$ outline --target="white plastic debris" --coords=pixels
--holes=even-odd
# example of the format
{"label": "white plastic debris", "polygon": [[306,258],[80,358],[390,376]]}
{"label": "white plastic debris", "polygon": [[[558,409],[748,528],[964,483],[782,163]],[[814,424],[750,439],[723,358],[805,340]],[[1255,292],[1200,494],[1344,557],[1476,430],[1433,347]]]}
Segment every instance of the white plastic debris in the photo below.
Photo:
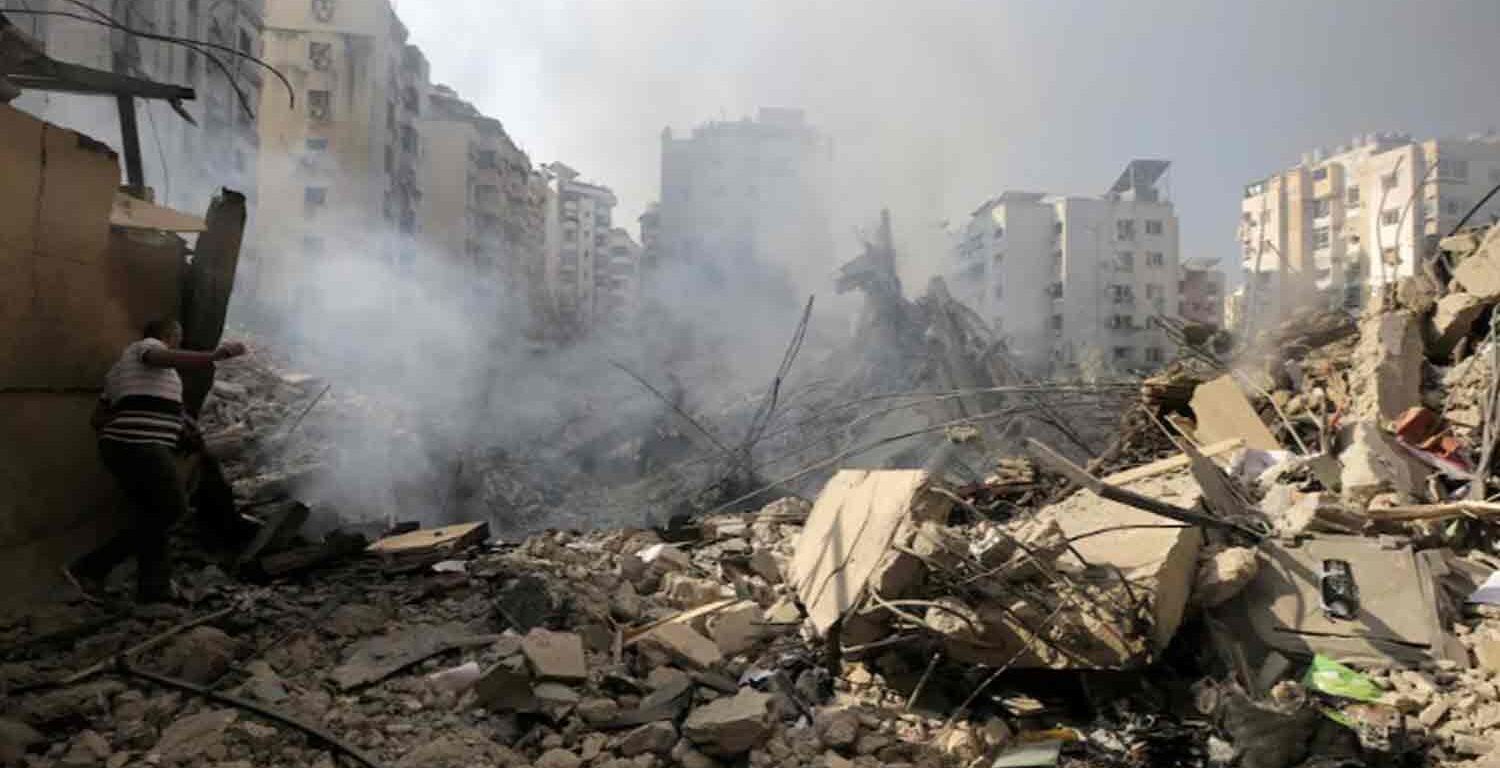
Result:
{"label": "white plastic debris", "polygon": [[1500,605],[1500,571],[1494,571],[1469,597],[1467,602],[1490,605]]}

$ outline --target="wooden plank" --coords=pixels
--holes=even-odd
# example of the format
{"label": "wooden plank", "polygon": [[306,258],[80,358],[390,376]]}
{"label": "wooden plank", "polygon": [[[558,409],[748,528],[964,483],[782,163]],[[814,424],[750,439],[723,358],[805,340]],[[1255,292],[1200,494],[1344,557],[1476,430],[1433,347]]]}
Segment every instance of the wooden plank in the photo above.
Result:
{"label": "wooden plank", "polygon": [[793,557],[793,583],[819,635],[827,632],[840,617],[862,600],[870,577],[890,546],[900,526],[929,481],[929,474],[921,470],[841,470],[826,486],[814,506]]}
{"label": "wooden plank", "polygon": [[116,192],[110,214],[110,224],[117,227],[191,233],[204,231],[207,223],[200,217],[132,197],[122,192]]}
{"label": "wooden plank", "polygon": [[438,548],[459,548],[481,542],[489,537],[488,525],[484,522],[475,522],[430,529],[422,529],[404,534],[383,538],[368,546],[367,552],[379,554],[407,553]]}
{"label": "wooden plank", "polygon": [[[1113,474],[1104,478],[1104,482],[1114,485],[1120,485],[1181,469],[1187,468],[1190,464],[1190,457],[1185,454],[1181,454]],[[1217,442],[1200,449],[1201,455],[1211,458],[1244,447],[1245,441],[1242,437]]]}
{"label": "wooden plank", "polygon": [[623,637],[623,647],[628,647],[634,644],[652,631],[668,624],[687,623],[701,617],[708,616],[745,601],[736,597],[724,599],[686,610],[670,617],[662,619],[641,627],[625,630]]}

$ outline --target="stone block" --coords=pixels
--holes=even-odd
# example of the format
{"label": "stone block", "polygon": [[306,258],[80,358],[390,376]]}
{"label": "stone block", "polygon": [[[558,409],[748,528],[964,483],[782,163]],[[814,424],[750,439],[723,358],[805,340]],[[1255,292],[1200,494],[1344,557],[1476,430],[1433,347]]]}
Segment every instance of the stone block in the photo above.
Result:
{"label": "stone block", "polygon": [[582,639],[578,634],[554,632],[540,628],[531,630],[522,640],[522,652],[537,677],[543,680],[566,682],[585,682],[588,678],[587,663]]}
{"label": "stone block", "polygon": [[1365,317],[1360,323],[1360,339],[1354,354],[1354,369],[1349,376],[1352,395],[1349,420],[1394,422],[1407,408],[1421,404],[1422,367],[1424,359],[1424,349],[1418,316],[1408,311],[1394,311]]}
{"label": "stone block", "polygon": [[699,707],[690,712],[683,725],[683,735],[705,752],[727,757],[742,754],[764,743],[771,732],[771,695],[744,688],[735,696],[721,698]]}

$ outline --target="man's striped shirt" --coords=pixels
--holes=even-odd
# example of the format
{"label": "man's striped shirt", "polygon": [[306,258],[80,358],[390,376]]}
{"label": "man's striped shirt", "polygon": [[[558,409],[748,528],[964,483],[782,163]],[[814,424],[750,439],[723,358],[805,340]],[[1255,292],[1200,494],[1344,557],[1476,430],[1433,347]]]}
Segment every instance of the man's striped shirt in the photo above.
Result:
{"label": "man's striped shirt", "polygon": [[108,420],[99,433],[99,439],[128,443],[177,446],[183,430],[182,384],[176,369],[149,365],[143,357],[150,349],[167,349],[166,343],[150,338],[131,343],[107,374],[103,398],[112,410]]}

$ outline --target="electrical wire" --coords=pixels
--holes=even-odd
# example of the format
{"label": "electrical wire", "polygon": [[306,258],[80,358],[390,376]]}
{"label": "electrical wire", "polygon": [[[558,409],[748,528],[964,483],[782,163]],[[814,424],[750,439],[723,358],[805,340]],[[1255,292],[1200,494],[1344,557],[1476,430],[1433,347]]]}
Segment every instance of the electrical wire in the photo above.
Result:
{"label": "electrical wire", "polygon": [[[249,61],[266,70],[278,78],[288,92],[290,107],[295,108],[295,91],[288,78],[273,66],[262,60],[228,45],[199,40],[192,40],[170,35],[163,35],[132,28],[111,19],[93,17],[68,11],[45,11],[8,7],[0,8],[0,12],[20,15],[51,16],[70,18],[88,23],[109,27],[125,33],[144,38],[179,45],[201,51],[197,46],[218,50]],[[229,74],[226,66],[225,71]]]}
{"label": "electrical wire", "polygon": [[154,120],[154,115],[150,101],[146,101],[143,105],[158,154],[161,166],[163,193],[164,199],[171,201],[171,187],[170,172],[161,138],[161,132]]}

